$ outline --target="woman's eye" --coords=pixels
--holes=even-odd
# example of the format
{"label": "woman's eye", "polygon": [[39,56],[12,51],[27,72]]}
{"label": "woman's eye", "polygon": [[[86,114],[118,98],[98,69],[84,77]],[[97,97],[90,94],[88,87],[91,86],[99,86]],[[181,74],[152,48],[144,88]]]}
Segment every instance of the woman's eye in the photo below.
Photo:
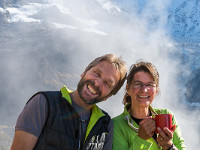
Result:
{"label": "woman's eye", "polygon": [[141,83],[134,83],[134,86],[141,86]]}
{"label": "woman's eye", "polygon": [[155,84],[148,84],[145,86],[150,87],[155,87]]}
{"label": "woman's eye", "polygon": [[146,84],[147,87],[152,87],[152,85],[150,84]]}

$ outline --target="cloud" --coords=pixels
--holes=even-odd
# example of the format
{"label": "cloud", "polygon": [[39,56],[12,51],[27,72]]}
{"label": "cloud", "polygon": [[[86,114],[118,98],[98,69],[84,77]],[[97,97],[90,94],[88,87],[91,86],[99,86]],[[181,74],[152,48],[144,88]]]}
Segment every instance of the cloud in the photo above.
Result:
{"label": "cloud", "polygon": [[[23,108],[27,100],[36,92],[42,90],[59,90],[64,83],[74,91],[81,74],[89,63],[95,58],[106,53],[114,53],[123,58],[127,63],[128,67],[139,59],[141,59],[152,62],[156,67],[160,74],[160,80],[161,96],[154,101],[154,107],[167,108],[174,112],[181,127],[183,135],[187,142],[189,138],[187,133],[191,132],[199,139],[196,131],[200,124],[193,123],[194,127],[187,130],[186,125],[190,127],[190,123],[196,120],[196,113],[192,113],[193,115],[188,117],[188,108],[183,99],[183,87],[178,84],[177,80],[181,72],[181,62],[178,56],[173,55],[176,50],[176,44],[170,37],[168,28],[166,28],[167,18],[167,9],[170,3],[161,1],[133,1],[129,0],[125,1],[93,0],[95,1],[88,0],[84,1],[80,0],[69,1],[69,0],[53,0],[35,3],[31,3],[14,7],[9,7],[5,9],[10,12],[10,18],[4,24],[1,29],[0,40],[0,68],[1,72],[0,83],[3,86],[0,91],[1,96],[0,103],[1,114],[0,117],[4,124],[15,124],[17,117]],[[112,97],[108,101],[98,104],[113,117],[120,114],[123,110],[122,100],[124,91],[124,86],[117,95]],[[194,149],[199,144],[192,143],[186,143],[189,148]],[[111,110],[109,106],[113,106]]]}

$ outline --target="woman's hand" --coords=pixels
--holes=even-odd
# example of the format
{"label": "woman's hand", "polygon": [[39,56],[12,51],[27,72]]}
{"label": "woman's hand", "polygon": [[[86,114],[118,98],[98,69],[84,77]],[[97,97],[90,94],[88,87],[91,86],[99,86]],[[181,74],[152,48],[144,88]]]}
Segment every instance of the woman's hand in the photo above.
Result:
{"label": "woman's hand", "polygon": [[158,138],[157,136],[157,141],[160,146],[161,146],[163,150],[167,150],[171,147],[172,147],[173,142],[172,144],[173,132],[174,132],[176,127],[174,125],[171,132],[167,127],[165,127],[162,129],[158,127],[157,129],[159,133]]}
{"label": "woman's hand", "polygon": [[152,137],[153,136],[156,129],[155,121],[153,121],[152,117],[148,117],[144,119],[145,120],[140,121],[139,126],[138,136],[143,139],[146,140]]}

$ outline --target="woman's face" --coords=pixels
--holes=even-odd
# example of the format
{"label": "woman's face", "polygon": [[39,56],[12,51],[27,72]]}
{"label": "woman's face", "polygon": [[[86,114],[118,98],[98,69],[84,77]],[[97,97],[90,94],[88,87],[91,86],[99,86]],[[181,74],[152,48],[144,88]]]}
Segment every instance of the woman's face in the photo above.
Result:
{"label": "woman's face", "polygon": [[131,95],[131,100],[132,106],[137,107],[149,107],[149,106],[152,102],[154,99],[157,93],[157,90],[155,82],[154,82],[153,78],[150,73],[144,72],[142,71],[138,71],[134,76],[132,81],[129,86],[129,89],[127,91],[129,95],[130,97]]}

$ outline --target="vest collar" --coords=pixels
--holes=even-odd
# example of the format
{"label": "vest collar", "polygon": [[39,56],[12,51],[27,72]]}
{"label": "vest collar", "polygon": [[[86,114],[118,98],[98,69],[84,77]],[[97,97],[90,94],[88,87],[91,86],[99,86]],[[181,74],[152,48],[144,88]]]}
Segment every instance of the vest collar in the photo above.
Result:
{"label": "vest collar", "polygon": [[[95,120],[97,120],[102,117],[105,116],[105,115],[100,108],[96,105],[95,104],[92,108],[92,114],[90,119],[91,121],[92,119],[93,121],[91,122],[90,122],[88,126],[90,126],[91,123],[91,125],[94,123],[92,123]],[[62,97],[66,99],[71,105],[72,103],[72,101],[70,97],[69,93],[72,93],[71,89],[70,91],[66,86],[63,86],[61,89]]]}
{"label": "vest collar", "polygon": [[70,97],[69,93],[73,92],[70,90],[65,86],[64,85],[61,89],[62,97],[65,99],[72,105],[72,101]]}
{"label": "vest collar", "polygon": [[[87,128],[86,135],[85,140],[96,123],[101,117],[105,116],[105,115],[101,109],[96,105],[93,105],[92,111],[89,123]],[[62,97],[65,98],[72,106],[72,101],[70,97],[69,93],[73,92],[70,90],[65,86],[64,85],[61,89]]]}

